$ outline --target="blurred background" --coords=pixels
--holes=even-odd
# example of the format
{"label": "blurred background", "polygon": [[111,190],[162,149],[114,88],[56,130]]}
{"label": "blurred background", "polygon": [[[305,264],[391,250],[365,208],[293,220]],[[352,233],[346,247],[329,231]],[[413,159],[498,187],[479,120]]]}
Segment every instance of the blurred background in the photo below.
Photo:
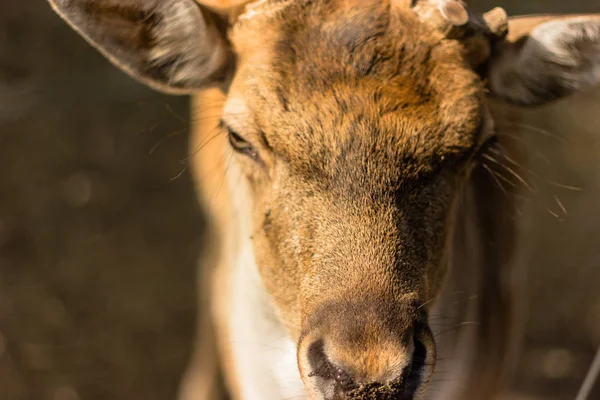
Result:
{"label": "blurred background", "polygon": [[[108,63],[56,17],[44,0],[0,0],[0,400],[173,399],[192,346],[195,312],[195,265],[203,240],[203,215],[196,203],[191,177],[185,166],[189,130],[187,98],[162,96],[132,81]],[[600,341],[600,89],[557,105],[529,113],[525,138],[531,151],[534,185],[522,214],[527,221],[524,245],[528,271],[527,337],[513,391],[513,399],[574,399]],[[472,0],[474,8],[484,10],[500,4],[511,14],[549,12],[600,12],[597,0],[496,0]],[[600,382],[592,398],[600,398]]]}

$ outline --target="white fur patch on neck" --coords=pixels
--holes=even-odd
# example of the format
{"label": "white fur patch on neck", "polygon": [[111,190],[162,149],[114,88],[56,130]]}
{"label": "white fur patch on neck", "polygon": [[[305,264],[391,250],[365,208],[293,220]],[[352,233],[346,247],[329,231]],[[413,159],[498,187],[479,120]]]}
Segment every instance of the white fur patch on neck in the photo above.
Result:
{"label": "white fur patch on neck", "polygon": [[[290,337],[282,324],[263,284],[256,264],[253,244],[250,238],[253,230],[251,217],[252,202],[247,181],[237,164],[232,162],[226,175],[234,209],[236,230],[235,237],[228,237],[237,244],[230,248],[235,254],[231,259],[231,281],[229,319],[229,338],[233,355],[233,365],[238,383],[240,400],[273,400],[305,398],[306,394],[297,364],[296,344]],[[232,101],[228,106],[228,110],[237,110],[244,105]]]}

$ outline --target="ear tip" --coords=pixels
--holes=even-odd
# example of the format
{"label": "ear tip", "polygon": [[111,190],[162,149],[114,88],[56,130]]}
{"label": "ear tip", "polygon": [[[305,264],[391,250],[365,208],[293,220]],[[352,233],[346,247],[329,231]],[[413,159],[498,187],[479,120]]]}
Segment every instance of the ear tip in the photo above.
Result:
{"label": "ear tip", "polygon": [[61,8],[68,7],[72,1],[73,0],[47,0],[53,7],[57,8]]}
{"label": "ear tip", "polygon": [[[81,6],[81,4],[75,4],[77,0],[47,0],[51,7],[60,15],[62,15],[70,9],[76,8],[78,5]],[[85,0],[88,1],[90,0]]]}
{"label": "ear tip", "polygon": [[451,23],[456,26],[461,26],[467,24],[469,20],[469,16],[464,4],[459,1],[449,0],[451,1],[443,1],[439,3],[438,8],[443,17]]}
{"label": "ear tip", "polygon": [[508,32],[508,15],[506,11],[501,7],[497,7],[484,14],[483,18],[490,29],[493,33],[499,36],[505,36]]}

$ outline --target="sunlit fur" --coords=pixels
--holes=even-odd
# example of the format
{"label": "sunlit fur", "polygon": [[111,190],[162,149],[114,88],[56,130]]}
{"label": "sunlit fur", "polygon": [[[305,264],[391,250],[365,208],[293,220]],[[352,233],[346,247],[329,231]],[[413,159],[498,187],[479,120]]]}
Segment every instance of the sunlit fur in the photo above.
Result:
{"label": "sunlit fur", "polygon": [[[519,339],[513,304],[519,300],[512,268],[517,238],[513,214],[518,191],[529,186],[517,169],[524,165],[517,141],[495,131],[495,123],[508,119],[496,105],[506,101],[522,105],[540,104],[598,83],[598,17],[540,26],[528,40],[525,35],[548,17],[514,23],[516,34],[491,46],[490,31],[476,40],[445,25],[436,2],[395,0],[327,0],[265,1],[250,9],[236,8],[224,16],[187,0],[85,0],[50,0],[59,14],[113,62],[148,85],[170,92],[189,92],[218,85],[226,95],[211,90],[195,97],[191,158],[202,199],[211,216],[211,234],[200,277],[201,306],[209,313],[201,313],[198,344],[180,396],[186,400],[206,400],[221,397],[221,373],[233,399],[279,400],[307,395],[310,399],[385,398],[492,399],[507,380]],[[223,10],[240,2],[212,1],[208,5]],[[232,144],[242,142],[248,152],[237,152],[226,142],[229,133]],[[511,76],[518,85],[503,84]],[[540,65],[551,67],[540,76]],[[488,91],[499,98],[489,102]],[[526,72],[514,65],[531,66]]]}

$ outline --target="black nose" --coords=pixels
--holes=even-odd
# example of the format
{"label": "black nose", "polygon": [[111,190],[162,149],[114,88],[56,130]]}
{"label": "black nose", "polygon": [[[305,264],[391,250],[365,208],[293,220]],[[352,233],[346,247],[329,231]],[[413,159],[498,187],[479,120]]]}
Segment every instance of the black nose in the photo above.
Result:
{"label": "black nose", "polygon": [[412,361],[403,371],[402,375],[392,382],[363,382],[359,383],[346,371],[329,360],[324,350],[324,344],[322,340],[317,341],[311,345],[308,351],[308,357],[313,371],[309,376],[318,380],[321,391],[327,400],[410,400],[414,398],[418,389],[423,382],[425,368],[427,357],[427,348],[419,339],[415,337]]}

